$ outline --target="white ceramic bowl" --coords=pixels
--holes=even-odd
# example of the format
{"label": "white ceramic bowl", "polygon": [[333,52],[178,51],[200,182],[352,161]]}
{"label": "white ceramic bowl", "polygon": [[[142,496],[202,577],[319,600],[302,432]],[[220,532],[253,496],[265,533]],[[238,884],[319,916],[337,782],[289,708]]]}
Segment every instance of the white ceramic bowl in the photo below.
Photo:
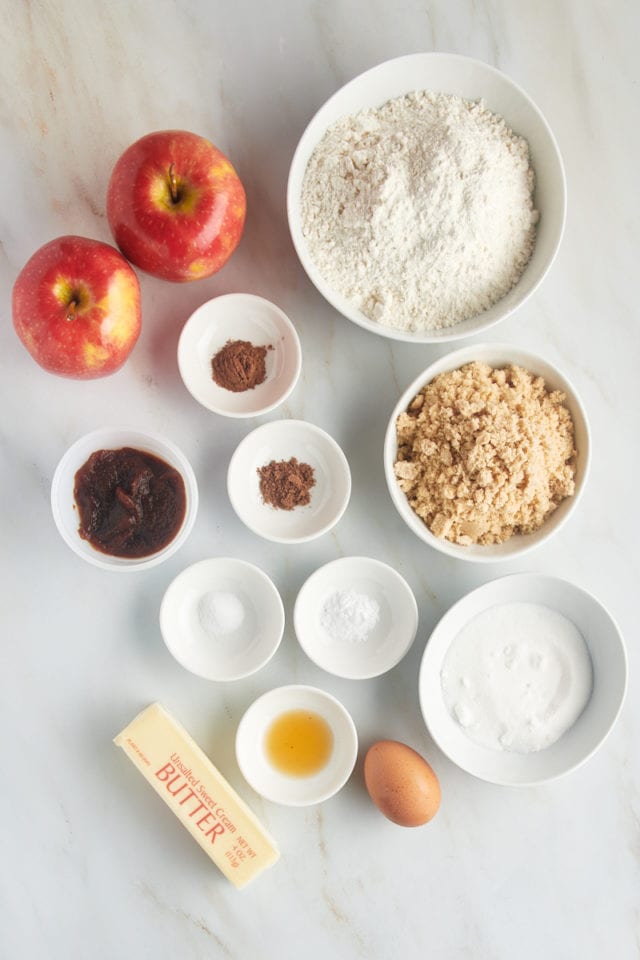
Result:
{"label": "white ceramic bowl", "polygon": [[[294,626],[299,643],[311,660],[327,672],[347,679],[364,679],[379,676],[394,667],[406,654],[415,638],[418,622],[418,609],[412,590],[398,572],[383,562],[368,557],[344,557],[326,564],[312,574],[299,591],[294,608]],[[334,637],[322,626],[323,605],[337,592],[365,595],[378,605],[378,620],[369,632],[347,638]]]}
{"label": "white ceramic bowl", "polygon": [[[119,572],[125,572],[147,569],[167,559],[183,545],[193,528],[198,508],[198,489],[196,479],[190,464],[182,452],[171,442],[156,434],[135,430],[112,428],[102,428],[83,436],[70,447],[59,462],[53,477],[51,489],[51,503],[54,520],[62,537],[75,553],[83,559],[101,568]],[[179,472],[184,480],[186,495],[186,508],[182,525],[173,540],[163,549],[147,557],[139,558],[123,558],[104,554],[96,549],[78,534],[79,518],[74,496],[75,474],[95,451],[103,449],[119,449],[125,447],[130,447],[148,452],[167,462]]]}
{"label": "white ceramic bowl", "polygon": [[190,672],[212,681],[231,681],[246,677],[256,672],[270,660],[280,644],[284,628],[284,610],[281,598],[274,584],[262,570],[247,561],[230,558],[212,558],[195,563],[184,570],[171,582],[164,595],[160,609],[160,627],[166,646],[177,661]]}
{"label": "white ceramic bowl", "polygon": [[[274,689],[259,697],[248,709],[242,718],[236,733],[236,755],[241,772],[251,787],[268,800],[288,806],[305,806],[320,803],[337,793],[349,779],[356,761],[358,745],[356,728],[348,712],[338,700],[321,689],[304,685],[290,685]],[[333,736],[333,748],[327,764],[318,772],[308,776],[293,776],[282,773],[271,764],[265,748],[265,741],[270,724],[282,714],[294,710],[308,710],[322,717],[330,726]]]}
{"label": "white ceramic bowl", "polygon": [[[348,504],[351,488],[351,477],[347,460],[338,444],[321,428],[301,420],[277,420],[260,426],[243,439],[232,456],[228,469],[227,486],[230,501],[236,513],[249,529],[268,540],[283,543],[298,543],[311,540],[327,532],[338,522]],[[289,510],[279,509],[264,503],[260,492],[258,470],[272,461],[289,461],[292,457],[313,467],[315,484],[310,491],[311,497],[310,504]]]}
{"label": "white ceramic bowl", "polygon": [[[560,529],[576,508],[585,485],[590,465],[590,436],[586,413],[579,397],[569,380],[556,368],[540,357],[504,344],[478,344],[453,351],[431,365],[408,386],[396,404],[387,427],[384,444],[384,466],[387,485],[394,505],[409,528],[428,545],[454,558],[478,562],[504,561],[524,554],[547,540]],[[482,361],[496,368],[514,364],[543,377],[548,388],[562,390],[566,396],[565,403],[573,418],[577,456],[574,495],[562,501],[541,527],[533,533],[513,536],[501,544],[463,546],[435,536],[412,509],[394,474],[394,465],[397,453],[396,421],[399,414],[407,409],[414,396],[438,374],[456,369],[472,361]]]}
{"label": "white ceramic bowl", "polygon": [[[318,111],[305,130],[293,157],[288,182],[287,203],[290,231],[297,254],[308,276],[322,295],[343,315],[369,331],[393,339],[424,343],[451,341],[476,334],[493,326],[521,306],[540,284],[555,258],[563,234],[566,212],[566,184],[562,160],[554,137],[542,114],[524,91],[506,76],[486,63],[461,56],[442,53],[422,53],[405,56],[385,62],[358,76],[336,92]],[[490,110],[502,116],[516,133],[527,139],[536,178],[534,204],[540,215],[534,252],[520,280],[504,298],[483,313],[443,330],[420,333],[407,332],[382,325],[368,318],[344,297],[329,286],[310,257],[302,229],[300,203],[304,175],[310,156],[328,128],[339,119],[364,109],[380,106],[391,99],[420,89],[453,95],[472,100],[484,99]]]}
{"label": "white ceramic bowl", "polygon": [[[228,417],[243,418],[264,414],[274,409],[288,397],[296,385],[301,369],[301,349],[298,335],[292,323],[282,310],[268,300],[254,295],[239,293],[217,297],[202,304],[188,319],[182,331],[178,346],[178,365],[184,384],[195,399],[209,410]],[[268,347],[265,359],[266,377],[262,384],[243,392],[234,392],[219,386],[213,379],[211,363],[213,357],[229,340],[246,340],[257,346]]]}
{"label": "white ceramic bowl", "polygon": [[[425,723],[436,744],[457,765],[480,779],[503,785],[532,785],[555,779],[575,769],[587,760],[604,741],[617,719],[623,706],[627,682],[627,661],[623,639],[615,622],[602,605],[588,592],[566,581],[539,574],[517,574],[491,581],[468,594],[450,608],[437,625],[429,639],[423,656],[419,678],[419,697]],[[440,674],[449,646],[460,631],[471,619],[492,606],[512,602],[536,603],[552,608],[573,622],[583,637],[591,657],[593,673],[593,688],[590,700],[574,725],[557,741],[545,749],[529,754],[495,751],[471,741],[449,713],[442,694]]]}

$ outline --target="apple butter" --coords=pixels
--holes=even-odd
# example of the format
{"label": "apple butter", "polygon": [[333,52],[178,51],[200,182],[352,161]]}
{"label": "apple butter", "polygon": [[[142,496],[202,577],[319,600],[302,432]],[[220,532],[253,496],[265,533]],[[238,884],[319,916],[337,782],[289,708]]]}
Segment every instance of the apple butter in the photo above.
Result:
{"label": "apple butter", "polygon": [[161,550],[174,539],[182,524],[186,510],[186,492],[183,478],[177,470],[156,456],[145,451],[125,447],[120,449],[95,451],[75,474],[74,495],[79,514],[79,535],[99,551],[113,556],[131,558],[147,557]]}

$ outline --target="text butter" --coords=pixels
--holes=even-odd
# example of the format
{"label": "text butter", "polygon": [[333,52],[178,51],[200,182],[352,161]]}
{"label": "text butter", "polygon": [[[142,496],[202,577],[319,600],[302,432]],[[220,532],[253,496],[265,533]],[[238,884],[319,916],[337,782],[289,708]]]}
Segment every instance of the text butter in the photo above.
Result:
{"label": "text butter", "polygon": [[173,811],[183,825],[235,887],[241,888],[278,859],[279,853],[274,841],[262,827],[255,816],[189,735],[159,703],[154,703],[138,715],[114,740]]}

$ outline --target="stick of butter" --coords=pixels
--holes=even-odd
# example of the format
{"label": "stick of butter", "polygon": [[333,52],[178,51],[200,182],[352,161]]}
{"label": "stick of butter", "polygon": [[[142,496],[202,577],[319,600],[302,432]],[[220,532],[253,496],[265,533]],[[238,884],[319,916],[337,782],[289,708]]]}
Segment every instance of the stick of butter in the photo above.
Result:
{"label": "stick of butter", "polygon": [[159,703],[154,703],[138,715],[114,740],[168,805],[184,826],[236,888],[241,888],[278,859],[279,852],[275,843],[251,811],[189,735]]}

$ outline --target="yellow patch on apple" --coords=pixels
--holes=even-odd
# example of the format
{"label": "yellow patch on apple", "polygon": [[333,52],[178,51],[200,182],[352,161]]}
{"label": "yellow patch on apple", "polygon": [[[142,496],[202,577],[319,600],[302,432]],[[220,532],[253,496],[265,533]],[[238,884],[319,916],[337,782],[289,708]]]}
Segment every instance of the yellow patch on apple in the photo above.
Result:
{"label": "yellow patch on apple", "polygon": [[95,369],[101,367],[108,358],[110,353],[105,348],[90,342],[86,342],[83,346],[83,356],[85,364],[88,369]]}
{"label": "yellow patch on apple", "polygon": [[104,341],[118,347],[125,346],[130,336],[130,314],[135,305],[137,294],[137,286],[125,272],[118,272],[113,278],[110,283],[105,297],[96,305],[105,315],[101,325],[101,334]]}
{"label": "yellow patch on apple", "polygon": [[214,179],[223,178],[231,174],[235,174],[234,169],[230,162],[225,159],[220,159],[210,167],[210,177]]}
{"label": "yellow patch on apple", "polygon": [[192,276],[195,279],[206,275],[209,270],[209,265],[207,261],[199,259],[192,262],[189,266],[189,272]]}

